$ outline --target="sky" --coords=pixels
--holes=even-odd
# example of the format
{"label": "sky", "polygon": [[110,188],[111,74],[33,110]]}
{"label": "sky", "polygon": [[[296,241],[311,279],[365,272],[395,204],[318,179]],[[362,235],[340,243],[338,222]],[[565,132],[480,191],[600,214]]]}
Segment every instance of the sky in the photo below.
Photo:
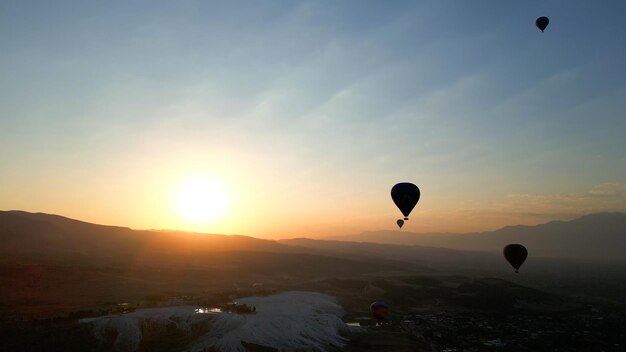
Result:
{"label": "sky", "polygon": [[[600,211],[626,211],[626,23],[626,1],[550,1],[178,1],[5,1],[0,2],[0,210],[16,209],[59,214],[91,222],[127,226],[139,229],[172,229],[276,238],[357,233],[366,230],[393,229],[400,215],[388,193],[396,182],[413,182],[421,188],[422,197],[403,230],[415,232],[482,231],[512,224],[533,224]],[[208,204],[223,202],[222,214],[208,221],[194,221],[180,213],[179,194],[195,180],[209,180],[222,193],[205,197]],[[538,16],[548,16],[551,24],[543,34],[533,24]]]}

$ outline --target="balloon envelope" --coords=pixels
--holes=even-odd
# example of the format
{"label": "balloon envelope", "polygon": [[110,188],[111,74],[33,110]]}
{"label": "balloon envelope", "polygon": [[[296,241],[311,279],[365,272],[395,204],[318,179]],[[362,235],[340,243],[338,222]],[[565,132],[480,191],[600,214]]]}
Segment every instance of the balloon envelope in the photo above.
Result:
{"label": "balloon envelope", "polygon": [[401,228],[402,228],[402,227],[404,224],[404,220],[400,219],[398,219],[397,222],[398,227]]}
{"label": "balloon envelope", "polygon": [[535,23],[537,28],[538,28],[543,32],[547,27],[549,23],[549,19],[547,17],[543,16],[538,18],[537,19]]}
{"label": "balloon envelope", "polygon": [[372,315],[376,320],[381,321],[388,315],[389,309],[389,308],[386,303],[385,303],[381,301],[375,301],[377,302],[372,303],[370,307],[370,311]]}
{"label": "balloon envelope", "polygon": [[391,196],[393,201],[400,210],[405,217],[405,221],[409,215],[418,202],[420,197],[420,192],[419,188],[415,185],[411,183],[398,183],[392,187],[391,192]]}
{"label": "balloon envelope", "polygon": [[517,273],[522,264],[527,260],[528,253],[527,249],[523,245],[519,244],[510,244],[505,246],[503,250],[503,254],[506,259],[513,267]]}

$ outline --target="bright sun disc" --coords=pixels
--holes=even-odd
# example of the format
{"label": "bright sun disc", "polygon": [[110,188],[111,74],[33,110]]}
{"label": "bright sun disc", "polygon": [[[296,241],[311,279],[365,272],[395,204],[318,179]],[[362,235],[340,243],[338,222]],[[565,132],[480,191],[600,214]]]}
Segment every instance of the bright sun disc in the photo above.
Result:
{"label": "bright sun disc", "polygon": [[196,179],[189,180],[183,183],[178,193],[177,202],[178,211],[182,216],[191,221],[196,222],[207,222],[221,217],[227,210],[229,203],[228,195],[223,186],[217,181],[209,179]]}

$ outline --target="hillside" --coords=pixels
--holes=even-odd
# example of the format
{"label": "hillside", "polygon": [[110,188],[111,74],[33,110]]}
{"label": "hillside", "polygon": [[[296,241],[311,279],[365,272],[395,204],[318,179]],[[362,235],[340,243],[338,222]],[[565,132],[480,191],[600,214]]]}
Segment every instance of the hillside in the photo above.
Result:
{"label": "hillside", "polygon": [[11,315],[35,314],[39,315],[56,314],[99,305],[107,302],[140,301],[149,295],[172,296],[187,294],[204,294],[236,289],[251,289],[253,283],[262,283],[262,287],[272,289],[280,282],[297,283],[334,275],[352,276],[385,271],[394,272],[411,270],[417,267],[391,260],[372,261],[355,258],[335,257],[316,250],[284,245],[276,242],[243,236],[211,235],[169,231],[137,231],[126,228],[90,224],[54,215],[10,211],[0,213],[0,314]]}
{"label": "hillside", "polygon": [[92,255],[96,257],[129,256],[139,252],[197,253],[234,250],[248,251],[294,252],[293,248],[288,248],[273,241],[258,239],[246,236],[202,234],[172,231],[138,231],[127,228],[92,224],[55,215],[17,211],[0,211],[0,252],[9,252],[15,255],[41,252],[52,253],[75,253]]}
{"label": "hillside", "polygon": [[[537,257],[539,252],[532,241],[536,227],[508,227],[500,230],[505,241],[510,232],[527,236],[531,257],[523,267],[524,276],[511,277],[511,267],[501,258],[498,234],[447,235],[428,242],[436,246],[469,247],[486,251],[466,251],[417,245],[406,246],[389,244],[299,239],[272,241],[243,236],[214,235],[169,231],[138,231],[122,227],[95,225],[54,215],[10,211],[0,213],[0,295],[3,299],[0,309],[4,314],[52,314],[101,305],[106,302],[140,301],[151,295],[209,294],[229,290],[251,290],[257,282],[265,289],[320,289],[322,281],[333,277],[368,278],[391,275],[444,274],[484,275],[512,279],[519,283],[537,287],[553,288],[559,292],[571,292],[574,288],[580,293],[603,296],[611,299],[622,294],[620,286],[624,280],[615,280],[622,272],[621,266],[609,267],[605,266],[595,267],[583,262],[547,261]],[[616,225],[606,219],[597,227],[606,233]],[[550,228],[577,223],[554,222],[542,226]],[[485,237],[479,246],[472,242],[472,236]],[[396,235],[419,239],[420,235],[401,233]],[[588,228],[588,219],[583,218],[581,228]]]}
{"label": "hillside", "polygon": [[477,233],[457,234],[442,233],[430,234],[424,234],[395,231],[372,231],[354,235],[329,237],[334,240],[442,247],[451,249],[495,252],[501,250],[503,246],[509,243],[521,243],[525,245],[533,256],[610,261],[626,261],[626,213],[598,213],[588,215],[569,221],[554,221],[544,224],[529,226],[522,225],[514,226],[507,226],[497,230]]}
{"label": "hillside", "polygon": [[279,243],[291,246],[295,248],[306,248],[336,256],[347,258],[383,259],[417,263],[428,266],[444,264],[456,266],[462,266],[469,265],[478,266],[487,265],[501,261],[500,253],[491,253],[475,251],[465,251],[442,248],[413,245],[404,245],[377,243],[346,241],[318,240],[303,238],[280,240]]}
{"label": "hillside", "polygon": [[[11,211],[0,214],[0,332],[4,329],[5,343],[10,350],[39,351],[68,351],[91,345],[94,351],[112,351],[118,343],[135,351],[171,351],[183,346],[224,350],[252,350],[318,344],[339,346],[334,338],[321,340],[347,327],[342,322],[359,322],[374,334],[349,335],[345,351],[368,351],[387,350],[381,346],[410,350],[418,343],[426,350],[431,346],[483,346],[483,341],[497,336],[526,343],[528,331],[547,331],[548,325],[574,336],[615,342],[623,320],[615,311],[623,306],[624,286],[623,267],[594,267],[587,264],[531,257],[517,276],[498,252],[465,251],[424,246],[300,239],[271,241],[242,236],[210,235],[170,231],[137,231],[122,227],[95,225],[58,216]],[[298,312],[281,291],[308,291],[335,297],[345,313],[342,320],[317,309],[292,316],[284,312]],[[224,313],[216,321],[195,313],[196,307],[225,307],[234,300],[252,304],[258,309],[255,314]],[[387,329],[369,328],[375,323],[368,318],[370,302],[383,298],[392,308]],[[193,313],[195,324],[184,317],[167,315],[182,310]],[[263,302],[270,302],[272,314],[264,315]],[[128,338],[127,329],[132,333],[141,332],[141,340]],[[78,324],[79,318],[89,318],[96,325]],[[291,340],[282,338],[286,329],[293,332]],[[304,298],[298,294],[294,303],[302,303]],[[608,325],[596,325],[598,316]],[[596,342],[585,342],[584,346],[593,346]]]}

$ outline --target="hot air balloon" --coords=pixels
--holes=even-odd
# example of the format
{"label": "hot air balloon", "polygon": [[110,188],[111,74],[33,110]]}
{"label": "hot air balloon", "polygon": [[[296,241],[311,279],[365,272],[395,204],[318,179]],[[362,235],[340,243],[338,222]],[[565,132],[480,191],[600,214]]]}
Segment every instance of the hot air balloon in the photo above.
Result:
{"label": "hot air balloon", "polygon": [[521,266],[525,261],[527,259],[528,253],[527,249],[523,245],[519,244],[510,244],[505,246],[503,250],[503,254],[506,259],[514,268],[516,273],[518,273],[518,271]]}
{"label": "hot air balloon", "polygon": [[381,301],[376,301],[370,305],[370,311],[372,315],[377,321],[382,322],[388,314],[389,310],[389,308],[387,304]]}
{"label": "hot air balloon", "polygon": [[399,218],[396,222],[399,228],[403,228],[402,227],[404,224],[404,220],[400,219]]}
{"label": "hot air balloon", "polygon": [[415,185],[411,183],[398,183],[392,187],[391,192],[391,196],[393,201],[403,214],[404,216],[404,220],[408,220],[409,215],[415,206],[418,202],[420,197],[420,192],[419,188]]}
{"label": "hot air balloon", "polygon": [[538,18],[537,18],[535,23],[537,28],[544,32],[549,23],[549,19],[547,17],[543,16]]}

